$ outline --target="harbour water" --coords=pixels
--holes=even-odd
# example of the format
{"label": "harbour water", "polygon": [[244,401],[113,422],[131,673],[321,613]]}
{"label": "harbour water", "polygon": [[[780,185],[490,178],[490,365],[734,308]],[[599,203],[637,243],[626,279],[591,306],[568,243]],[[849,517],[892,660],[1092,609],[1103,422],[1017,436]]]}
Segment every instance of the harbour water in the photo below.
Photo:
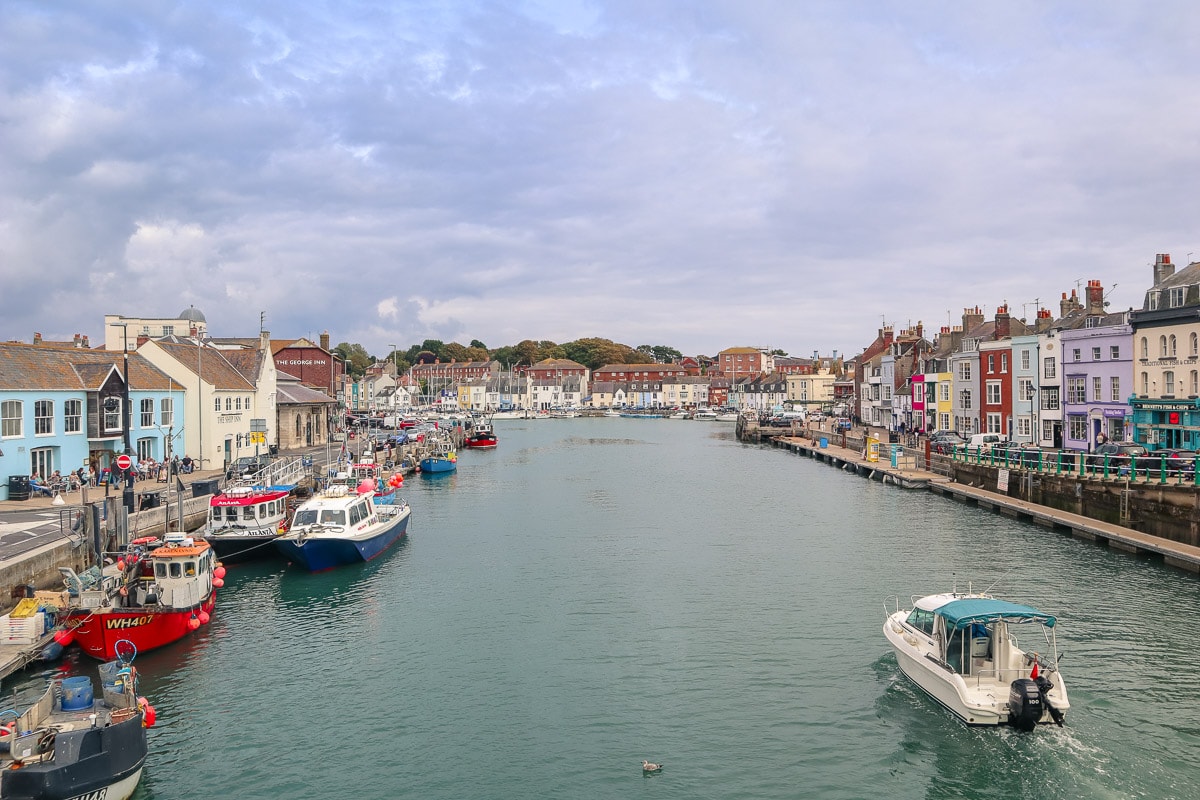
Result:
{"label": "harbour water", "polygon": [[[1172,569],[924,493],[905,493],[778,450],[738,445],[729,424],[606,418],[498,422],[499,449],[461,454],[457,474],[405,482],[414,513],[408,541],[372,564],[314,575],[270,561],[231,569],[213,621],[193,640],[139,658],[144,689],[160,710],[139,798],[628,798],[896,798],[1021,797],[1060,798],[1193,798],[1200,769],[1200,646],[1196,579]],[[1072,707],[1066,729],[1042,728],[1032,734],[966,728],[904,680],[882,636],[885,598],[992,584],[997,594],[1056,613]],[[665,762],[663,774],[643,778],[641,759]]]}

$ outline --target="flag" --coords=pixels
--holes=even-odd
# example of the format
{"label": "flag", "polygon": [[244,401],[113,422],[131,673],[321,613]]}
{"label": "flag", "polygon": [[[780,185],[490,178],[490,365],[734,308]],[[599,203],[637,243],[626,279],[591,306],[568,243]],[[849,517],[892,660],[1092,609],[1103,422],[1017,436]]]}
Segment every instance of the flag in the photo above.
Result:
{"label": "flag", "polygon": [[1037,661],[1035,660],[1031,671],[1030,678],[1036,680],[1039,674],[1039,667]]}

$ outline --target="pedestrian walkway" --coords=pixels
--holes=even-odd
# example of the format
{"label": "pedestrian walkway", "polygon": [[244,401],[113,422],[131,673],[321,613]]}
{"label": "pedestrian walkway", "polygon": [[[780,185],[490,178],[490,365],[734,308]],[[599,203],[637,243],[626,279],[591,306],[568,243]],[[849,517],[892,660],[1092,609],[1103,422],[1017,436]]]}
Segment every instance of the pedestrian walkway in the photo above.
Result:
{"label": "pedestrian walkway", "polygon": [[[103,484],[99,486],[83,487],[77,491],[61,493],[62,504],[56,504],[54,497],[38,495],[22,501],[6,500],[0,501],[0,512],[9,511],[26,511],[49,508],[59,505],[83,505],[85,494],[88,502],[102,501],[105,496],[120,497],[123,493],[124,483],[117,485]],[[197,481],[204,481],[224,478],[224,469],[210,469],[177,476],[190,493],[190,486]],[[166,481],[148,479],[135,481],[134,486],[135,495],[152,492],[165,492],[174,485],[175,479],[171,478]]]}

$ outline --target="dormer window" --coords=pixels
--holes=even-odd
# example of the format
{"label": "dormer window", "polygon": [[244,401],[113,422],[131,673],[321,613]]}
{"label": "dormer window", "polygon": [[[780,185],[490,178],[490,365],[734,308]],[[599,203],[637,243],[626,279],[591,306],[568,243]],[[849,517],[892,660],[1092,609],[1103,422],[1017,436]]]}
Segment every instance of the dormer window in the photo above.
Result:
{"label": "dormer window", "polygon": [[1159,307],[1159,298],[1160,292],[1156,291],[1151,291],[1147,293],[1147,310],[1157,310]]}
{"label": "dormer window", "polygon": [[1174,287],[1169,290],[1169,308],[1177,308],[1181,307],[1185,304],[1187,287]]}

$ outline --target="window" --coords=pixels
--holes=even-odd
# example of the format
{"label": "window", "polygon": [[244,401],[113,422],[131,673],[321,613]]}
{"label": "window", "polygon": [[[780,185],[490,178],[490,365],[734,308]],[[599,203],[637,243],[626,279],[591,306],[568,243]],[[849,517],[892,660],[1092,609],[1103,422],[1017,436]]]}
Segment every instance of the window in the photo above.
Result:
{"label": "window", "polygon": [[1001,401],[1001,381],[988,381],[986,385],[987,400],[986,401],[988,405],[998,405]]}
{"label": "window", "polygon": [[173,427],[173,398],[169,397],[165,397],[160,400],[160,410],[161,424],[165,427]]}
{"label": "window", "polygon": [[238,411],[242,411],[242,402],[240,397],[235,399],[235,404],[234,409]]}
{"label": "window", "polygon": [[81,422],[82,418],[82,402],[79,400],[68,400],[64,402],[64,429],[65,433],[77,433],[81,432],[82,428]]}
{"label": "window", "polygon": [[1018,380],[1018,397],[1020,400],[1027,401],[1032,400],[1034,391],[1032,379],[1023,378]]}
{"label": "window", "polygon": [[1165,335],[1161,335],[1159,341],[1160,358],[1166,358],[1168,353],[1167,346],[1167,339]]}
{"label": "window", "polygon": [[34,402],[34,435],[50,435],[54,433],[54,403],[50,400],[38,400]]}
{"label": "window", "polygon": [[961,380],[968,381],[972,379],[971,361],[963,361],[959,363],[959,377]]}
{"label": "window", "polygon": [[1081,377],[1069,377],[1067,380],[1067,402],[1073,404],[1081,404],[1086,402],[1086,395],[1085,378]]}
{"label": "window", "polygon": [[104,412],[103,421],[103,428],[105,432],[121,431],[123,428],[122,421],[123,417],[122,402],[119,398],[113,397],[104,398],[103,405]]}
{"label": "window", "polygon": [[145,398],[140,401],[140,426],[144,428],[154,426],[154,400],[149,398]]}
{"label": "window", "polygon": [[1024,349],[1020,354],[1020,369],[1023,371],[1030,371],[1030,351]]}
{"label": "window", "polygon": [[1083,415],[1068,415],[1068,438],[1075,440],[1087,440],[1087,418]]}
{"label": "window", "polygon": [[1043,387],[1041,391],[1041,408],[1044,410],[1058,410],[1060,406],[1059,401],[1059,387]]}
{"label": "window", "polygon": [[214,410],[217,412],[222,411],[221,400],[218,396],[218,398],[214,398]]}
{"label": "window", "polygon": [[1096,402],[1102,401],[1102,378],[1098,376],[1093,376],[1092,381],[1092,400]]}
{"label": "window", "polygon": [[154,438],[139,438],[136,443],[137,460],[142,461],[149,459],[153,456],[153,452]]}
{"label": "window", "polygon": [[232,398],[226,396],[225,401],[225,411],[232,411]]}
{"label": "window", "polygon": [[950,430],[950,415],[947,411],[939,415],[940,422],[939,429],[944,430]]}
{"label": "window", "polygon": [[951,398],[951,386],[949,382],[943,382],[939,384],[939,399],[944,402],[949,402]]}
{"label": "window", "polygon": [[1189,377],[1189,395],[1194,397],[1198,394],[1200,394],[1200,384],[1198,384],[1198,377],[1200,374],[1197,370],[1191,370]]}
{"label": "window", "polygon": [[1148,340],[1145,336],[1140,339],[1140,345],[1141,359],[1145,360],[1149,358],[1148,353]]}
{"label": "window", "polygon": [[1073,361],[1078,362],[1081,360],[1081,350],[1077,348],[1072,349]]}
{"label": "window", "polygon": [[1168,353],[1169,357],[1174,358],[1177,356],[1177,337],[1173,334],[1169,336],[1168,343]]}
{"label": "window", "polygon": [[1198,337],[1197,333],[1194,332],[1189,335],[1189,355],[1192,357],[1197,357],[1200,353],[1200,337]]}
{"label": "window", "polygon": [[1031,418],[1028,416],[1018,416],[1016,419],[1016,434],[1023,438],[1027,438],[1031,437],[1032,428],[1031,425]]}
{"label": "window", "polygon": [[1120,348],[1117,344],[1110,347],[1110,358],[1113,360],[1120,360]]}
{"label": "window", "polygon": [[1041,439],[1044,441],[1053,441],[1054,437],[1054,427],[1055,421],[1051,420],[1043,420],[1042,423]]}
{"label": "window", "polygon": [[987,363],[988,373],[992,375],[995,371],[995,354],[989,354]]}
{"label": "window", "polygon": [[1149,391],[1149,387],[1148,372],[1142,372],[1140,376],[1141,389],[1140,393],[1144,396],[1148,395]]}
{"label": "window", "polygon": [[969,390],[962,390],[960,393],[960,407],[965,410],[970,410],[972,407],[972,392]]}
{"label": "window", "polygon": [[1101,348],[1097,346],[1092,348],[1092,360],[1097,361],[1101,359]]}
{"label": "window", "polygon": [[163,336],[170,336],[174,335],[174,325],[163,325]]}
{"label": "window", "polygon": [[1173,396],[1175,393],[1175,380],[1173,371],[1166,371],[1163,373],[1164,387],[1164,395],[1169,396]]}
{"label": "window", "polygon": [[1008,371],[1009,357],[1007,353],[1001,353],[1001,373],[1007,373]]}
{"label": "window", "polygon": [[1151,291],[1147,293],[1147,310],[1157,310],[1159,306],[1159,291]]}
{"label": "window", "polygon": [[986,416],[986,432],[999,434],[1003,433],[1001,425],[1001,414],[997,412],[989,412]]}
{"label": "window", "polygon": [[[1110,400],[1114,402],[1120,402],[1121,400],[1120,378],[1116,376],[1110,377]],[[1193,371],[1193,375],[1196,375],[1195,371]]]}
{"label": "window", "polygon": [[1186,297],[1186,287],[1174,287],[1169,290],[1169,298],[1168,302],[1170,308],[1177,308],[1184,305]]}
{"label": "window", "polygon": [[1044,378],[1052,379],[1056,377],[1056,365],[1054,357],[1048,357],[1043,360]]}

